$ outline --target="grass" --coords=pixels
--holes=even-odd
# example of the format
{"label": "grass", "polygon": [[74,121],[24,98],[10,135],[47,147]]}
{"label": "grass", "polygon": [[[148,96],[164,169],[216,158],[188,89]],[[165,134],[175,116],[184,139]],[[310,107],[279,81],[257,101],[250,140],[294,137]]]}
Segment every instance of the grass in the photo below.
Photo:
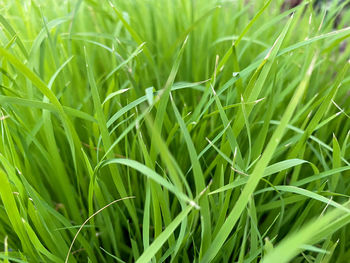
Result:
{"label": "grass", "polygon": [[0,3],[0,227],[0,262],[235,262],[239,263],[312,262],[348,262],[350,245],[349,233],[350,213],[350,93],[349,63],[350,11],[346,6],[350,1],[332,1],[326,5],[304,0],[301,5],[288,9],[283,0],[235,1],[194,0],[190,1],[153,0],[107,1],[88,0],[46,1],[6,0]]}

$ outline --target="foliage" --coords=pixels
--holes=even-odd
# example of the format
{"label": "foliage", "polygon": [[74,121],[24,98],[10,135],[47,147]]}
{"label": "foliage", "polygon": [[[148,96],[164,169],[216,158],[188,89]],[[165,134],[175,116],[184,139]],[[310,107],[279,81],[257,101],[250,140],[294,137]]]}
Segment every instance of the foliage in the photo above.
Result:
{"label": "foliage", "polygon": [[0,252],[0,262],[235,262],[243,263],[306,262],[346,262],[350,256],[349,224],[350,126],[349,60],[350,12],[346,7],[349,1],[333,1],[327,5],[315,5],[307,0],[289,10],[282,0],[233,1],[199,0],[114,0],[109,1],[89,0],[44,1],[6,0],[0,3],[0,81],[0,245],[5,248]]}

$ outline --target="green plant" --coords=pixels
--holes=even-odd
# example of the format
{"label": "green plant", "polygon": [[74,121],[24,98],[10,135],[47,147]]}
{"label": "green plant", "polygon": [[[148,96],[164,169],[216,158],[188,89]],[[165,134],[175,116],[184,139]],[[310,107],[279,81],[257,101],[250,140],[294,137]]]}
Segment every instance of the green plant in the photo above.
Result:
{"label": "green plant", "polygon": [[333,1],[316,9],[308,0],[288,11],[282,8],[284,1],[145,0],[111,1],[86,0],[44,1],[6,0],[0,3],[0,81],[0,230],[0,262],[264,262],[348,262],[350,241],[348,237],[350,217],[349,195],[350,97],[349,59],[350,13],[346,7],[349,1]]}

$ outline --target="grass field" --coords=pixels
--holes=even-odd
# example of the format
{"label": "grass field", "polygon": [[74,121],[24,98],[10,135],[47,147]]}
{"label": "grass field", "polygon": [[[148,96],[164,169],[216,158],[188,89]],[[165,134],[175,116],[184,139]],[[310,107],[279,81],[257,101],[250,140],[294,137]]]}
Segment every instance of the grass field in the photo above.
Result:
{"label": "grass field", "polygon": [[343,263],[350,262],[350,99],[350,41],[350,10],[346,6],[350,1],[333,1],[319,5],[306,1],[293,8],[287,8],[283,0],[110,0],[3,0],[0,4],[0,262],[94,262],[198,262],[279,263],[288,262]]}

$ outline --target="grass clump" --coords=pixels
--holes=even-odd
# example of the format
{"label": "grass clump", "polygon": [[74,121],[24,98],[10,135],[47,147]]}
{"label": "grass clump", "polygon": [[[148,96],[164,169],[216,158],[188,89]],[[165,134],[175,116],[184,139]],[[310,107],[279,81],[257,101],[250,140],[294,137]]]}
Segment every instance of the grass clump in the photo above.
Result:
{"label": "grass clump", "polygon": [[305,1],[289,10],[283,0],[253,1],[178,1],[164,0],[100,1],[94,0],[78,1],[4,1],[0,5],[0,120],[1,128],[0,153],[0,262],[18,262],[267,262],[347,262],[350,257],[349,223],[350,127],[349,60],[350,12],[346,7],[349,1],[333,1],[326,5]]}

